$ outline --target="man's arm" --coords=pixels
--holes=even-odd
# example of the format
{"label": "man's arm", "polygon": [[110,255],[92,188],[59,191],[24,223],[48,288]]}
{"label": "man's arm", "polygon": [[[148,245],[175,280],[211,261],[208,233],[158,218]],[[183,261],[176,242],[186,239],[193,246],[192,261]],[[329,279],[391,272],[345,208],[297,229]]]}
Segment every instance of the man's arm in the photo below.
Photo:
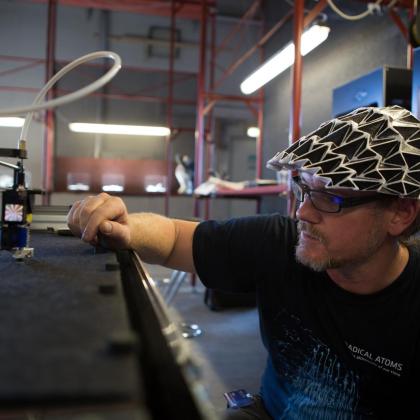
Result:
{"label": "man's arm", "polygon": [[120,198],[111,196],[105,193],[74,203],[67,217],[68,226],[75,236],[79,236],[86,242],[96,245],[103,242],[107,247],[114,249],[134,249],[145,262],[162,265],[182,271],[195,272],[192,250],[193,233],[199,223],[167,218],[153,213],[144,213],[128,214],[125,204]]}

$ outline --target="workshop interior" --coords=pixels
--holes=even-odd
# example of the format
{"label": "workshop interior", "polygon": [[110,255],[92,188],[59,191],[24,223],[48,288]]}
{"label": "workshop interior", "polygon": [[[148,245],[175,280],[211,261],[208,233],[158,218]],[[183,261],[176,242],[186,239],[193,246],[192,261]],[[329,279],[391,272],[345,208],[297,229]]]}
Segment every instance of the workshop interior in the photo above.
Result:
{"label": "workshop interior", "polygon": [[103,192],[123,198],[130,212],[146,211],[187,220],[209,220],[278,212],[291,215],[294,205],[287,171],[272,172],[265,163],[277,152],[318,127],[319,123],[348,113],[360,107],[398,105],[420,117],[420,17],[416,0],[298,0],[110,0],[0,0],[0,181],[1,197],[0,308],[2,345],[0,349],[0,419],[220,419],[229,401],[229,390],[244,389],[257,393],[266,355],[260,342],[255,298],[247,294],[233,295],[206,289],[196,276],[146,264],[136,255],[127,251],[114,252],[83,243],[69,232],[65,219],[72,202]]}

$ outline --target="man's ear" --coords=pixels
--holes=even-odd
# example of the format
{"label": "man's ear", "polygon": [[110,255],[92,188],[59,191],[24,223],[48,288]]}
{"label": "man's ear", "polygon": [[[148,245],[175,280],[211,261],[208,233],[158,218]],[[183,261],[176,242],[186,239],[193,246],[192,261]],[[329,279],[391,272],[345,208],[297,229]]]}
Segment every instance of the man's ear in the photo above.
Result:
{"label": "man's ear", "polygon": [[399,198],[393,202],[390,209],[392,213],[388,226],[388,232],[393,236],[398,236],[402,234],[406,229],[410,227],[415,220],[420,211],[420,201],[415,199],[409,199]]}

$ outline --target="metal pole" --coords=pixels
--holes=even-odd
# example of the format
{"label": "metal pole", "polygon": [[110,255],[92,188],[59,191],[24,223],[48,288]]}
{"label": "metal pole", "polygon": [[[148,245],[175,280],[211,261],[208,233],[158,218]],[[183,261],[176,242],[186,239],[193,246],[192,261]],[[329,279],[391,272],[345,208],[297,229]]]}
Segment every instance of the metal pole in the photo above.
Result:
{"label": "metal pole", "polygon": [[[264,86],[258,92],[259,99],[257,116],[258,122],[259,134],[257,138],[256,151],[256,178],[258,179],[262,178],[262,171],[263,149],[263,140],[264,130],[263,132],[264,124]],[[259,48],[259,55],[260,63],[263,63],[264,59],[264,51],[261,45]],[[257,202],[257,212],[260,213],[260,199]],[[262,34],[264,31],[264,25],[262,25],[261,30]]]}
{"label": "metal pole", "polygon": [[[211,110],[208,116],[207,122],[206,149],[206,175],[208,176],[213,169],[214,171],[214,149],[215,145],[214,136],[214,116]],[[210,59],[209,83],[210,91],[214,91],[215,75],[216,53],[216,18],[215,13],[211,13],[210,17],[211,29]],[[210,218],[210,210],[211,200],[205,200],[205,218],[206,220]],[[203,112],[204,115],[204,109]]]}
{"label": "metal pole", "polygon": [[[54,142],[55,120],[55,114],[54,110],[48,109],[45,114],[45,123],[44,146],[43,155],[44,159],[42,167],[42,185],[45,193],[42,197],[42,205],[50,205],[50,196],[52,191],[53,185],[54,157]],[[46,64],[46,82],[54,75],[55,59],[56,22],[57,10],[56,0],[48,0],[48,14]],[[47,94],[47,100],[50,99],[54,96],[54,90],[50,90]]]}
{"label": "metal pole", "polygon": [[[292,91],[292,98],[289,131],[289,143],[291,144],[300,138],[301,118],[301,105],[302,83],[302,67],[301,44],[301,35],[303,30],[304,14],[304,0],[298,0],[294,2],[295,6],[294,21],[294,34],[295,58],[292,76],[293,80]],[[288,202],[288,214],[293,217],[294,209],[294,201],[293,196],[290,192]]]}
{"label": "metal pole", "polygon": [[164,207],[166,216],[169,216],[169,202],[171,193],[173,165],[172,164],[172,148],[171,137],[173,129],[173,108],[174,68],[175,46],[176,22],[176,4],[175,0],[171,0],[171,23],[170,46],[169,62],[168,83],[167,121],[167,123],[170,133],[166,138],[166,150],[167,172],[167,178]]}
{"label": "metal pole", "polygon": [[[110,49],[109,41],[110,27],[110,11],[103,10],[100,14],[100,33],[102,48],[106,51]],[[101,123],[106,123],[108,116],[108,110],[107,101],[105,96],[100,98],[96,113],[97,115],[97,120]],[[95,134],[94,149],[93,157],[97,159],[101,158],[103,134]],[[108,93],[108,84],[101,88],[101,93],[105,95]],[[104,60],[104,66],[106,61]],[[105,74],[105,71],[102,73]]]}
{"label": "metal pole", "polygon": [[254,1],[248,9],[232,29],[225,37],[220,44],[219,48],[217,49],[216,54],[218,54],[223,50],[225,49],[228,43],[239,31],[240,30],[243,23],[252,18],[260,6],[262,0],[254,0]]}
{"label": "metal pole", "polygon": [[[408,37],[407,52],[407,68],[412,70],[414,58],[414,52],[409,38]],[[412,8],[409,9],[409,22],[412,22],[414,16],[417,16],[418,10],[418,1],[414,0]]]}
{"label": "metal pole", "polygon": [[[206,28],[207,22],[207,7],[206,0],[201,0],[201,16],[199,60],[199,67],[197,83],[198,83],[197,90],[197,109],[196,130],[195,153],[195,170],[194,183],[195,187],[199,186],[203,181],[204,140],[205,133],[204,118],[205,95],[206,67],[206,44],[207,32]],[[194,200],[194,217],[200,217],[200,208],[199,201],[196,197]]]}
{"label": "metal pole", "polygon": [[240,57],[236,61],[230,65],[220,77],[218,81],[216,82],[215,87],[217,89],[225,79],[229,76],[244,62],[256,51],[266,43],[293,15],[293,11],[291,10],[276,23],[258,42]]}

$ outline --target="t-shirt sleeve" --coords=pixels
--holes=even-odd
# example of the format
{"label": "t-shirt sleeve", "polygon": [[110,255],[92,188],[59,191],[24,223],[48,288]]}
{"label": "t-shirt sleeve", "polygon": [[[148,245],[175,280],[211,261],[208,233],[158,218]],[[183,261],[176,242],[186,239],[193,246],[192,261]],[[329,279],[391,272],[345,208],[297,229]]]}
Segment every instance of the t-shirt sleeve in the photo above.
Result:
{"label": "t-shirt sleeve", "polygon": [[264,277],[264,271],[274,264],[280,264],[286,259],[291,257],[290,253],[296,242],[296,224],[291,219],[277,215],[267,215],[238,218],[225,221],[206,221],[199,224],[195,231],[193,242],[193,254],[195,267],[200,279],[206,287],[235,292],[249,292],[255,290],[257,282]]}

